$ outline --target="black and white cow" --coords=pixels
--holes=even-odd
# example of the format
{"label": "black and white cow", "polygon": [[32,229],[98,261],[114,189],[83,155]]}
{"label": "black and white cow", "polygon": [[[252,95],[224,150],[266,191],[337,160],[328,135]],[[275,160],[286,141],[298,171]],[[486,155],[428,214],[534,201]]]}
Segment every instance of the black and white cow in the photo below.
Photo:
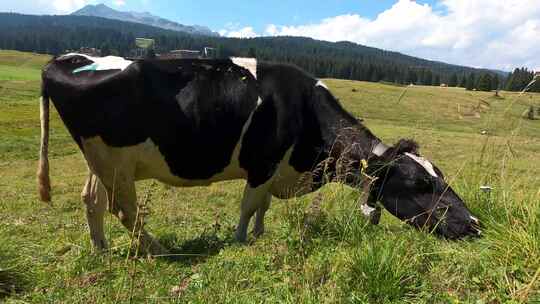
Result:
{"label": "black and white cow", "polygon": [[142,233],[141,244],[154,255],[166,251],[136,222],[137,204],[135,181],[152,178],[179,187],[206,185],[223,180],[247,179],[236,236],[239,241],[246,241],[249,221],[255,213],[254,236],[264,232],[264,215],[270,204],[271,197],[287,198],[315,191],[328,181],[339,180],[353,187],[360,187],[365,176],[374,177],[363,211],[378,217],[377,201],[381,202],[389,212],[417,227],[426,227],[447,238],[456,238],[479,233],[477,219],[472,216],[460,198],[448,185],[439,169],[418,154],[418,145],[411,141],[403,140],[391,148],[387,146],[344,109],[323,83],[292,66],[259,62],[253,59],[237,58],[222,60],[183,59],[130,61],[117,57],[96,58],[78,54],[68,54],[52,60],[43,70],[42,101],[41,105],[42,141],[38,178],[41,200],[50,201],[50,187],[48,167],[49,98],[53,102],[61,118],[86,159],[89,170],[89,176],[82,194],[93,244],[99,250],[107,247],[103,228],[103,217],[106,209],[116,215],[127,229]]}

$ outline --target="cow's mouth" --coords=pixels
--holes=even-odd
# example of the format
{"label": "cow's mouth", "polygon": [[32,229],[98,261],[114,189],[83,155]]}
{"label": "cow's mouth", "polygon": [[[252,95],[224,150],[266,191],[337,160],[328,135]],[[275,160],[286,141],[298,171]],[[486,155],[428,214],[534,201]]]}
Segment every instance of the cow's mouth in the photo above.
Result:
{"label": "cow's mouth", "polygon": [[466,219],[457,219],[448,214],[448,207],[444,207],[440,207],[415,216],[405,221],[407,223],[417,228],[434,234],[449,240],[455,240],[467,237],[482,237],[482,226],[479,220],[475,216],[470,216]]}
{"label": "cow's mouth", "polygon": [[464,222],[460,220],[444,219],[438,221],[435,225],[434,229],[435,233],[447,239],[454,240],[461,239],[467,237],[482,237],[482,228],[480,222],[475,217],[471,216],[469,221]]}

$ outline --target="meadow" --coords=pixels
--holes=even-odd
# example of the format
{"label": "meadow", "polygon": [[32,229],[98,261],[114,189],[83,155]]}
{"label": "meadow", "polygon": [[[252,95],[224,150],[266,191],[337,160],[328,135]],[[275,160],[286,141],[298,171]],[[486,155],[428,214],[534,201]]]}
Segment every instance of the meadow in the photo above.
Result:
{"label": "meadow", "polygon": [[[387,303],[540,303],[540,120],[527,120],[520,117],[530,104],[540,105],[540,94],[530,94],[475,92],[457,88],[401,86],[329,79],[325,81],[344,106],[388,144],[404,137],[418,140],[423,154],[441,168],[454,188],[484,225],[483,238],[449,241],[414,229],[385,213],[379,226],[370,226],[355,208],[360,192],[339,184],[331,184],[314,194],[287,200],[274,199],[267,215],[267,233],[246,245],[236,243],[232,237],[238,214],[244,181],[231,181],[198,188],[172,188],[153,181],[139,182],[138,190],[150,213],[146,219],[146,227],[175,254],[162,259],[131,256],[129,235],[116,219],[107,215],[106,232],[112,248],[103,254],[93,254],[87,230],[85,212],[79,196],[87,173],[83,158],[53,109],[51,125],[50,155],[53,202],[50,206],[38,201],[35,178],[39,141],[39,107],[40,67],[48,61],[48,56],[0,50],[0,302],[13,303]],[[316,196],[321,200],[322,212],[310,214],[310,205]],[[481,186],[492,186],[491,194],[479,190]]]}

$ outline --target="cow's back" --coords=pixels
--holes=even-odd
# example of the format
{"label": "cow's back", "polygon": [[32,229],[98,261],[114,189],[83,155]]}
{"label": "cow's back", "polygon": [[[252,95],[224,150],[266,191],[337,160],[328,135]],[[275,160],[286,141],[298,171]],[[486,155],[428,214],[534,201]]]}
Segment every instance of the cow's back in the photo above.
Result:
{"label": "cow's back", "polygon": [[196,181],[222,180],[242,176],[228,176],[230,167],[235,167],[231,174],[236,175],[241,173],[234,162],[234,152],[238,154],[243,129],[259,100],[256,81],[249,71],[233,64],[230,60],[162,60],[136,61],[123,70],[87,71],[72,73],[79,66],[71,61],[54,61],[47,66],[43,74],[44,91],[52,100],[71,134],[86,155],[90,151],[84,151],[85,142],[92,143],[93,150],[103,148],[112,153],[124,153],[138,163],[139,178],[146,178],[156,172],[161,172],[161,179],[170,183],[182,184],[189,180]]}

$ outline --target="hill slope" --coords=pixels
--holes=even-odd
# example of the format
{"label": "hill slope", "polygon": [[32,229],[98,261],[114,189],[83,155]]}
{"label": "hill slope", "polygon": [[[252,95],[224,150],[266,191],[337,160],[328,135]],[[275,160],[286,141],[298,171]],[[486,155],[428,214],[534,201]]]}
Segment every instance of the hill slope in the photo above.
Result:
{"label": "hill slope", "polygon": [[137,12],[126,12],[113,9],[103,4],[99,4],[95,5],[88,5],[72,13],[71,15],[89,16],[100,17],[144,24],[160,28],[177,31],[200,35],[219,36],[219,34],[213,32],[207,27],[195,25],[191,26],[185,25],[156,16],[146,12],[141,13]]}

